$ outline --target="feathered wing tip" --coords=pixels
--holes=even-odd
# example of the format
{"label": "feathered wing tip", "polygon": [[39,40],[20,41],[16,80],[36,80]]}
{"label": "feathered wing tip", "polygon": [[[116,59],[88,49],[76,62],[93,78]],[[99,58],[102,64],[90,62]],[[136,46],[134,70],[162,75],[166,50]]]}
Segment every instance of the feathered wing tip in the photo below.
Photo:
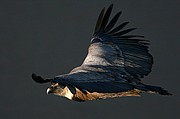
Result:
{"label": "feathered wing tip", "polygon": [[105,29],[103,28],[105,28],[110,16],[113,6],[113,5],[112,3],[104,15],[105,8],[103,8],[98,18],[95,29],[95,32],[99,32],[100,31]]}
{"label": "feathered wing tip", "polygon": [[[113,4],[111,4],[105,13],[105,8],[103,8],[100,14],[96,23],[95,29],[94,32],[94,36],[101,34],[108,34],[114,36],[116,36],[120,38],[125,38],[127,39],[136,37],[143,38],[144,38],[144,36],[138,35],[124,35],[126,34],[136,29],[137,28],[131,28],[124,30],[123,30],[122,29],[130,22],[125,22],[121,24],[113,29],[113,28],[115,25],[117,21],[122,13],[120,10],[116,15],[115,13],[114,17],[109,21],[111,22],[108,23],[110,15],[111,15],[111,12],[113,8]],[[145,43],[146,42],[150,42],[147,40],[141,39],[137,40],[143,43],[142,44],[147,45],[150,43]],[[121,32],[120,30],[122,30]],[[144,44],[143,42],[144,41]]]}
{"label": "feathered wing tip", "polygon": [[32,75],[32,79],[37,83],[41,83],[39,84],[51,82],[52,79],[45,79],[40,76],[37,76],[37,75],[33,73]]}
{"label": "feathered wing tip", "polygon": [[101,24],[104,14],[105,8],[103,8],[100,14],[96,23],[95,32],[98,32],[100,28]]}

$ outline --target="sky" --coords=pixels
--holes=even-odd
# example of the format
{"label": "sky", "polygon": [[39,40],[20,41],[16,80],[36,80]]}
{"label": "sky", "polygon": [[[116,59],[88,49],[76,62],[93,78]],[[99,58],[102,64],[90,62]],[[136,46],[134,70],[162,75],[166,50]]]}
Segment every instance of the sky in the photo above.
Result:
{"label": "sky", "polygon": [[[127,0],[99,0],[97,1],[83,0],[12,0],[2,0],[0,3],[0,89],[1,94],[0,99],[0,119],[13,119],[18,118],[23,119],[61,119],[59,118],[68,119],[114,119],[118,118],[125,119],[167,119],[171,118],[176,119],[180,118],[179,111],[180,113],[180,83],[179,79],[180,63],[180,11],[180,0]],[[133,34],[144,35],[150,42],[149,52],[154,56],[154,62],[152,72],[141,81],[144,83],[163,87],[173,94],[172,96],[165,96],[149,94],[144,94],[140,97],[127,97],[111,99],[91,101],[81,103],[73,101],[60,97],[46,94],[46,90],[51,84],[40,85],[32,81],[31,74],[36,73],[45,77],[52,78],[60,74],[68,73],[71,69],[80,65],[86,56],[89,44],[95,25],[98,15],[103,7],[107,7],[112,3],[114,4],[113,15],[119,11],[123,11],[118,23],[129,21],[130,23],[127,28],[134,27],[138,28]]]}

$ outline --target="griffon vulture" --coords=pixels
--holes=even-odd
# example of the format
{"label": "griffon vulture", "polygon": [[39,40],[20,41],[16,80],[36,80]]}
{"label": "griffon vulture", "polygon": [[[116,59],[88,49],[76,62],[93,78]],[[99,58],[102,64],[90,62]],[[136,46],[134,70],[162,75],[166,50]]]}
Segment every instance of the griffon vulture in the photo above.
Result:
{"label": "griffon vulture", "polygon": [[172,95],[167,91],[160,87],[143,84],[141,80],[143,77],[148,75],[151,71],[152,66],[153,62],[153,58],[148,49],[149,41],[145,40],[143,36],[137,35],[129,35],[127,34],[137,28],[133,28],[125,29],[125,27],[129,22],[125,22],[115,27],[117,21],[121,14],[121,11],[116,14],[111,20],[109,20],[113,5],[110,5],[105,13],[105,8],[103,8],[98,18],[94,32],[92,38],[91,38],[87,56],[81,66],[75,68],[69,73],[57,76],[51,79],[45,79],[33,73],[32,78],[35,82],[40,83],[46,83],[50,82],[51,86],[47,90],[47,94],[52,94],[65,97],[71,100],[80,101],[102,99],[118,97],[129,96],[140,96],[141,92],[154,93],[158,93],[162,95]]}

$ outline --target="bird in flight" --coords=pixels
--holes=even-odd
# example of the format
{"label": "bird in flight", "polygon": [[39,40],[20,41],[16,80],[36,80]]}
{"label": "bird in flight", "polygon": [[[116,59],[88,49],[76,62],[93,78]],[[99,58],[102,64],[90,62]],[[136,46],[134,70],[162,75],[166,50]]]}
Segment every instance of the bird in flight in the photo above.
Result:
{"label": "bird in flight", "polygon": [[113,5],[112,3],[105,12],[105,8],[103,8],[98,18],[94,32],[92,38],[91,38],[87,56],[81,66],[77,67],[73,69],[67,74],[59,75],[51,79],[45,79],[33,73],[32,78],[35,82],[40,83],[46,83],[50,82],[51,86],[47,90],[47,94],[52,94],[65,97],[71,100],[78,101],[82,101],[102,99],[118,97],[129,96],[140,96],[141,92],[153,93],[157,93],[163,95],[172,95],[167,91],[160,87],[143,84],[141,80],[143,77],[148,75],[151,71],[152,66],[153,62],[153,58],[148,49],[149,41],[145,40],[143,36],[137,35],[128,35],[128,33],[136,29],[136,28],[123,29],[129,22],[125,22],[115,27],[117,21],[121,14],[121,11],[116,14],[110,21],[109,19],[112,11]]}

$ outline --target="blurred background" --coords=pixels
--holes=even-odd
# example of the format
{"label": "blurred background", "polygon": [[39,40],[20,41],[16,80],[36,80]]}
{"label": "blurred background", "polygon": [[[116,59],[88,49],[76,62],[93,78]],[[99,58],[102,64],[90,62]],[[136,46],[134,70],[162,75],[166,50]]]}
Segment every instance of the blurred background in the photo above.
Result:
{"label": "blurred background", "polygon": [[[96,1],[84,0],[1,0],[0,5],[0,90],[1,94],[0,99],[0,119],[13,119],[17,118],[22,119],[61,119],[59,118],[68,119],[137,119],[167,119],[171,118],[176,119],[180,118],[180,81],[179,77],[180,69],[180,0],[158,0],[154,1],[146,0],[100,0]],[[121,10],[123,13],[118,23],[129,21],[130,23],[127,28],[132,27],[139,28],[131,34],[144,35],[146,39],[150,40],[151,44],[149,49],[154,58],[154,63],[152,71],[149,75],[143,79],[143,83],[161,86],[173,93],[173,96],[167,96],[144,94],[140,97],[127,97],[112,99],[92,101],[81,103],[68,100],[64,98],[46,94],[46,90],[50,84],[41,85],[32,81],[31,74],[36,73],[45,77],[51,78],[60,74],[67,73],[73,68],[81,64],[86,56],[89,44],[95,25],[98,15],[103,7],[108,7],[112,2],[114,5],[112,15]]]}

